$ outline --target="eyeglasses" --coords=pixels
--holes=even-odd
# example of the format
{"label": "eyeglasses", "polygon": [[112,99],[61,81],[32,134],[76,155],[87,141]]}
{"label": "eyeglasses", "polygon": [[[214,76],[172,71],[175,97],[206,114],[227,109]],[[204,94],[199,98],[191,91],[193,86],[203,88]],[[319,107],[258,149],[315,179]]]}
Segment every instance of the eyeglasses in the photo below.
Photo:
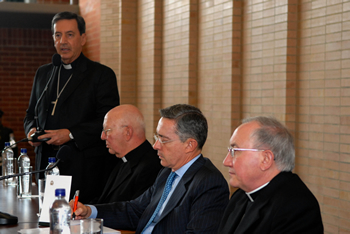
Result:
{"label": "eyeglasses", "polygon": [[102,131],[106,136],[108,132],[112,130],[113,129],[108,129],[104,130],[104,128]]}
{"label": "eyeglasses", "polygon": [[231,146],[229,147],[228,148],[228,152],[230,152],[230,154],[232,157],[233,159],[235,156],[235,151],[253,151],[255,152],[264,151],[266,150],[254,149],[236,148],[232,148]]}
{"label": "eyeglasses", "polygon": [[[107,135],[108,132],[112,130],[111,127],[110,129],[109,129],[104,130],[104,129],[101,131]],[[128,127],[128,125],[124,125],[120,126],[121,128],[126,127]]]}
{"label": "eyeglasses", "polygon": [[162,144],[168,143],[174,141],[176,140],[169,140],[165,141],[161,140],[162,139],[158,136],[160,135],[154,134],[155,143],[157,141],[158,141]]}

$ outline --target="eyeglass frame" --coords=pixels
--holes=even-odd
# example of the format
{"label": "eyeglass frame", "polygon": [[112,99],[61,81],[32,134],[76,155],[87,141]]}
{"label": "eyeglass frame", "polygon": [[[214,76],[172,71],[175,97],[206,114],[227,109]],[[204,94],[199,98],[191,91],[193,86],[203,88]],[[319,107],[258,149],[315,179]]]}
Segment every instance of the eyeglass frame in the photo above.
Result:
{"label": "eyeglass frame", "polygon": [[178,139],[169,140],[165,141],[161,140],[160,136],[159,135],[155,133],[154,136],[155,144],[158,140],[161,144],[171,143],[170,142],[177,140]]}
{"label": "eyeglass frame", "polygon": [[265,150],[259,149],[255,149],[239,148],[233,148],[231,145],[229,148],[228,146],[228,151],[233,159],[235,157],[234,154],[235,154],[234,151],[249,151],[258,152],[267,151]]}
{"label": "eyeglass frame", "polygon": [[108,132],[112,130],[111,128],[109,129],[105,129],[107,130],[102,129],[102,131],[106,136]]}
{"label": "eyeglass frame", "polygon": [[[113,129],[111,128],[104,130],[103,128],[102,131],[107,137],[107,133]],[[128,127],[128,125],[122,125],[121,128],[126,127]]]}

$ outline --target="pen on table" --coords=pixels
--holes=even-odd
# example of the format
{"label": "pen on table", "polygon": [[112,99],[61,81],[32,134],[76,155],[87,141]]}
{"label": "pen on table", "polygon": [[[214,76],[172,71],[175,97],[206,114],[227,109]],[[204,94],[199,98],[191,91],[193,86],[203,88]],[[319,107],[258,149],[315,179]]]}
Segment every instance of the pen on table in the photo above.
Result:
{"label": "pen on table", "polygon": [[75,193],[74,197],[73,198],[74,201],[73,212],[72,218],[75,219],[75,215],[76,217],[75,212],[76,211],[79,197],[79,191],[78,189]]}

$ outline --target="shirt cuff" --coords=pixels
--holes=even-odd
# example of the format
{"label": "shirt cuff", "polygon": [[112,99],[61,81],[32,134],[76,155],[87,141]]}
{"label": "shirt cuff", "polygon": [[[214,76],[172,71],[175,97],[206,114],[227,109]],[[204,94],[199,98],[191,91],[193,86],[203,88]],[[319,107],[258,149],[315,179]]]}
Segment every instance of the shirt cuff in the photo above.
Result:
{"label": "shirt cuff", "polygon": [[92,205],[86,205],[89,206],[91,209],[91,215],[87,218],[96,218],[98,213],[98,212],[96,207]]}

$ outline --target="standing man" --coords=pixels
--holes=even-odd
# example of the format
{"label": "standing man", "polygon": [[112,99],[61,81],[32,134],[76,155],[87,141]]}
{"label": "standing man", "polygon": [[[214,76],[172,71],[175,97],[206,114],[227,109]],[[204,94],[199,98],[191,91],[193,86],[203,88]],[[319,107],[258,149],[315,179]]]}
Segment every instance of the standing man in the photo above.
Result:
{"label": "standing man", "polygon": [[274,118],[264,117],[256,117],[243,120],[243,124],[236,129],[231,137],[229,151],[224,161],[224,165],[229,168],[230,180],[230,185],[239,188],[232,196],[223,216],[218,233],[222,234],[265,233],[298,233],[319,234],[323,233],[323,227],[319,205],[315,197],[307,187],[296,174],[292,173],[295,162],[295,154],[293,140],[292,136],[285,127]]}
{"label": "standing man", "polygon": [[[52,21],[52,28],[54,44],[57,52],[61,57],[62,63],[55,69],[52,63],[41,66],[37,71],[35,76],[31,95],[24,123],[25,132],[29,138],[35,132],[37,127],[45,130],[45,134],[38,139],[50,139],[45,142],[28,142],[36,148],[36,169],[44,169],[48,163],[48,157],[54,157],[62,144],[69,145],[73,152],[68,159],[58,165],[62,175],[72,175],[71,198],[76,190],[80,190],[80,200],[87,202],[100,195],[107,179],[116,162],[116,158],[111,156],[108,152],[100,138],[101,128],[104,116],[108,111],[119,104],[119,97],[116,78],[113,70],[99,63],[91,61],[82,54],[82,48],[86,42],[85,22],[82,17],[70,12],[62,12],[55,15]],[[53,79],[49,79],[53,73]]]}
{"label": "standing man", "polygon": [[161,168],[160,160],[157,156],[157,151],[153,149],[151,144],[146,140],[144,119],[142,114],[134,105],[121,105],[112,109],[106,114],[103,125],[104,128],[102,132],[101,139],[106,141],[106,145],[109,150],[109,153],[115,155],[118,159],[118,163],[113,170],[100,197],[89,203],[96,204],[109,203],[119,201],[125,201],[135,199],[153,184]]}
{"label": "standing man", "polygon": [[[161,170],[154,184],[140,196],[134,200],[93,206],[85,206],[80,203],[76,212],[77,218],[97,217],[104,219],[104,225],[117,229],[136,230],[136,233],[170,234],[189,233],[216,233],[223,212],[228,202],[229,193],[228,184],[218,169],[212,164],[210,160],[202,156],[201,151],[207,137],[208,127],[206,119],[198,108],[184,104],[179,104],[160,110],[161,118],[158,123],[154,147],[158,152],[161,163],[165,168]],[[69,204],[73,206],[73,200]]]}

